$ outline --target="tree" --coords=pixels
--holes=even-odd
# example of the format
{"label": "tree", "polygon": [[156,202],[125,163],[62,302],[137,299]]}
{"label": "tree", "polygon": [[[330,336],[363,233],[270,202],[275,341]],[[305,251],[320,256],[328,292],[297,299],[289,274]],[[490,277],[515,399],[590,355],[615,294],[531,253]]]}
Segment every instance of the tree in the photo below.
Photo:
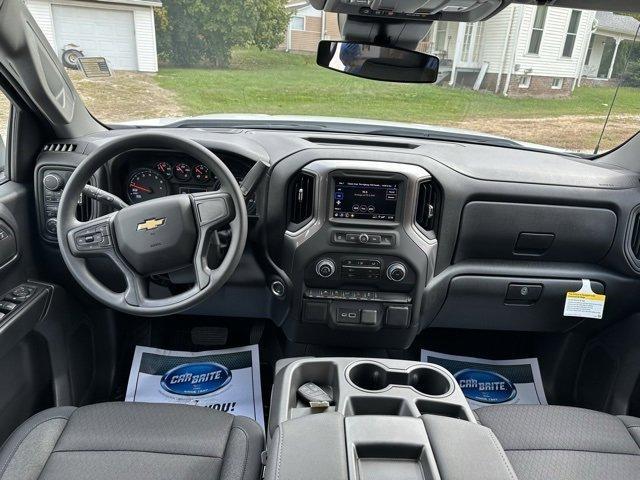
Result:
{"label": "tree", "polygon": [[164,0],[162,8],[157,9],[156,29],[159,60],[176,66],[189,67],[202,66],[225,67],[229,65],[232,47],[255,45],[261,48],[273,48],[282,42],[289,17],[284,0]]}
{"label": "tree", "polygon": [[253,43],[260,49],[274,49],[284,41],[284,35],[290,19],[290,14],[285,7],[283,0],[263,0],[257,2],[258,14],[258,21]]}

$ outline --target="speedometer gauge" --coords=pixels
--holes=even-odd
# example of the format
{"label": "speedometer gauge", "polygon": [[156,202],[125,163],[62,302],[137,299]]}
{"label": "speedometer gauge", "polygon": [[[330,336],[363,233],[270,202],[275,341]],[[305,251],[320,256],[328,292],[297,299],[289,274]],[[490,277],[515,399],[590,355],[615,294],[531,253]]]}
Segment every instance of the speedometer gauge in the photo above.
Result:
{"label": "speedometer gauge", "polygon": [[132,204],[138,203],[156,198],[167,196],[169,192],[167,183],[162,174],[150,169],[141,169],[134,172],[130,177],[127,186],[127,196]]}

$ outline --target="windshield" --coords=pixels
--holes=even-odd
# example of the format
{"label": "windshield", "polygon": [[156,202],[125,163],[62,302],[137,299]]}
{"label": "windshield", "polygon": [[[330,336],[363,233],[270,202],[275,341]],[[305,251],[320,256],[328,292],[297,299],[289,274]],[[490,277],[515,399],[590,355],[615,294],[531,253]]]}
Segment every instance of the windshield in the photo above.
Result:
{"label": "windshield", "polygon": [[[440,69],[435,84],[412,84],[379,82],[336,73],[317,66],[315,54],[319,40],[341,38],[337,14],[316,10],[305,1],[258,0],[133,0],[98,6],[93,2],[77,2],[72,5],[54,5],[44,13],[35,7],[37,2],[26,0],[92,114],[106,124],[125,122],[154,124],[156,119],[208,116],[198,121],[215,127],[222,118],[225,126],[247,124],[249,118],[236,114],[256,114],[310,116],[315,125],[330,121],[326,117],[365,119],[360,125],[377,121],[398,122],[406,125],[371,126],[378,133],[403,131],[410,124],[451,134],[491,135],[535,145],[518,145],[527,148],[549,147],[589,154],[607,151],[626,141],[640,129],[640,45],[635,44],[640,22],[630,14],[527,5],[511,5],[487,21],[476,23],[435,22],[415,49],[439,57]],[[266,116],[260,125],[270,124]],[[297,116],[297,126],[305,122]]]}

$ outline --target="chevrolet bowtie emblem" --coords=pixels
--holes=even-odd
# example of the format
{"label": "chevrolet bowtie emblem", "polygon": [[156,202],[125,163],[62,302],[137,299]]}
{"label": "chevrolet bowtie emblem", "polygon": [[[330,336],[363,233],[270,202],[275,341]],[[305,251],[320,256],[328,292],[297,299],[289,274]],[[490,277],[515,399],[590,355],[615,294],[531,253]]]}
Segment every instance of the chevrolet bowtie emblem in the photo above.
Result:
{"label": "chevrolet bowtie emblem", "polygon": [[137,231],[148,230],[153,230],[165,224],[166,217],[155,219],[157,218],[148,219],[141,223],[137,224]]}

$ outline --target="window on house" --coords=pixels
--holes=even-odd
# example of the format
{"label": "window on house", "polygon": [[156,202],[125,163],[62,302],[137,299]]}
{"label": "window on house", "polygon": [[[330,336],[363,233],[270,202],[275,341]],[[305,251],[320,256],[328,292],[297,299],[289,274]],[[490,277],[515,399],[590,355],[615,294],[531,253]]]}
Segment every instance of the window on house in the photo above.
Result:
{"label": "window on house", "polygon": [[475,27],[475,24],[471,23],[467,23],[464,28],[465,30],[462,48],[462,52],[460,57],[462,62],[467,62],[471,61],[470,54],[472,39]]}
{"label": "window on house", "polygon": [[573,54],[578,30],[582,12],[578,10],[572,10],[571,16],[568,29],[565,40],[562,56],[570,58]]}
{"label": "window on house", "polygon": [[536,11],[531,37],[528,52],[530,54],[538,54],[540,50],[543,34],[547,13],[547,6],[538,6]]}
{"label": "window on house", "polygon": [[290,26],[291,30],[304,30],[305,28],[305,20],[304,16],[294,15],[293,17],[292,15],[290,22]]}
{"label": "window on house", "polygon": [[555,78],[552,80],[552,84],[551,88],[554,89],[559,90],[563,88],[564,79],[562,78]]}
{"label": "window on house", "polygon": [[591,57],[593,50],[595,39],[595,35],[592,34],[590,38],[590,42],[589,43],[585,60],[585,65],[589,65],[590,63]]}
{"label": "window on house", "polygon": [[435,48],[436,51],[446,51],[447,35],[447,22],[438,21],[436,29]]}
{"label": "window on house", "polygon": [[7,168],[8,162],[8,151],[7,147],[8,143],[8,129],[11,112],[11,104],[5,95],[0,90],[0,184],[8,178],[8,172]]}
{"label": "window on house", "polygon": [[531,81],[531,76],[529,75],[524,75],[520,77],[519,84],[519,88],[527,89],[530,87]]}

